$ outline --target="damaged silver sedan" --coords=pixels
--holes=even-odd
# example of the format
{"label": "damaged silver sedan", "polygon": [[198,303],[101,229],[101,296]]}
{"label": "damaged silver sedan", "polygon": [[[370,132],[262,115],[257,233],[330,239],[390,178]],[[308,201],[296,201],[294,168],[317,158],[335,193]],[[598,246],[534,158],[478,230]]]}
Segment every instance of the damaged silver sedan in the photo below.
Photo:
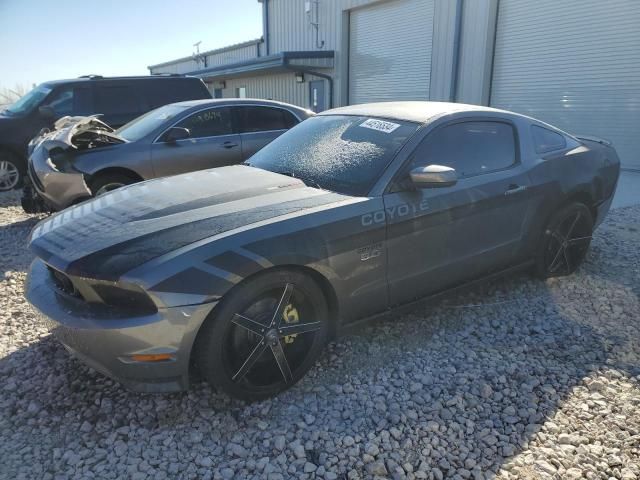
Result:
{"label": "damaged silver sedan", "polygon": [[57,121],[52,131],[44,131],[29,144],[29,180],[24,187],[22,205],[26,212],[56,211],[123,186],[149,179],[241,163],[281,134],[314,113],[296,106],[273,101],[242,99],[218,99],[181,102],[164,106],[150,112],[115,130],[95,116],[87,117],[65,117]]}

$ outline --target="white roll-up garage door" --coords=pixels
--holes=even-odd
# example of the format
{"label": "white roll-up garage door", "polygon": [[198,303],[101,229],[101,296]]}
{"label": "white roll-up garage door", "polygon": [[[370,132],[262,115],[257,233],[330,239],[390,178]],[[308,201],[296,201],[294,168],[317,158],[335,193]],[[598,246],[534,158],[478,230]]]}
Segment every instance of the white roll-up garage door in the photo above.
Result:
{"label": "white roll-up garage door", "polygon": [[429,96],[430,74],[434,10],[434,0],[396,0],[353,10],[350,15],[349,58],[349,104],[355,104],[379,101],[406,100],[427,100]]}
{"label": "white roll-up garage door", "polygon": [[490,105],[531,115],[572,133],[595,135],[613,141],[625,167],[640,168],[640,1],[636,0],[500,0],[499,7]]}

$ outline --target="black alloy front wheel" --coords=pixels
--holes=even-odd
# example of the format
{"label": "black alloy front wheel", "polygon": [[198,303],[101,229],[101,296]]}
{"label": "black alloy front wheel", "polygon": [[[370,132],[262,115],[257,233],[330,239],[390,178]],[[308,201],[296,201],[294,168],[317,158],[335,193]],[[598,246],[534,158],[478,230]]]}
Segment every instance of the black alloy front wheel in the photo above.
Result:
{"label": "black alloy front wheel", "polygon": [[328,331],[328,313],[325,298],[321,290],[311,278],[298,272],[282,270],[259,275],[234,288],[222,301],[212,317],[204,324],[196,342],[195,358],[198,369],[209,382],[233,397],[250,401],[270,397],[294,385],[313,366],[325,343]]}

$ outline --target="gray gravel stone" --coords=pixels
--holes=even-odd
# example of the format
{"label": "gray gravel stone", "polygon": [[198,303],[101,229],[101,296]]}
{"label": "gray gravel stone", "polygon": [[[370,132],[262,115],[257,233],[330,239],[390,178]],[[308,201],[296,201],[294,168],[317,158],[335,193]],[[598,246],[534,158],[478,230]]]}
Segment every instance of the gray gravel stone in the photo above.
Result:
{"label": "gray gravel stone", "polygon": [[22,213],[17,205],[19,193],[0,194],[0,452],[0,478],[31,479],[119,478],[160,479],[257,479],[324,478],[493,479],[572,478],[640,480],[640,255],[640,206],[613,211],[596,232],[585,264],[573,276],[541,282],[524,274],[491,282],[401,311],[331,342],[316,367],[296,387],[274,399],[249,404],[233,401],[203,383],[195,383],[186,394],[146,395],[132,393],[71,357],[41,323],[23,297],[25,274],[32,257],[25,247],[28,233],[38,218]]}

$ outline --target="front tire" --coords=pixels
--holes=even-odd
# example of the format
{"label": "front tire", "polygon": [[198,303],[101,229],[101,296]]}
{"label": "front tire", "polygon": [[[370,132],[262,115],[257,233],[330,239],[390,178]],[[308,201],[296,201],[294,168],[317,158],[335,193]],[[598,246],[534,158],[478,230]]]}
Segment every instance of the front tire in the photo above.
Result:
{"label": "front tire", "polygon": [[209,383],[219,388],[232,397],[249,401],[267,398],[289,388],[302,378],[313,365],[324,347],[329,329],[327,305],[322,291],[310,277],[295,271],[281,270],[259,275],[234,288],[223,300],[203,326],[196,341],[195,352],[196,366]]}
{"label": "front tire", "polygon": [[541,239],[536,256],[536,275],[542,279],[573,274],[584,260],[590,244],[594,227],[593,217],[588,207],[582,203],[574,202],[561,209],[552,216],[547,225]]}
{"label": "front tire", "polygon": [[0,191],[9,191],[17,188],[22,185],[24,174],[24,161],[16,155],[10,152],[4,151],[0,151]]}
{"label": "front tire", "polygon": [[137,183],[137,179],[127,175],[119,173],[108,173],[104,174],[100,174],[93,179],[90,184],[90,189],[94,197],[96,197],[130,184]]}

